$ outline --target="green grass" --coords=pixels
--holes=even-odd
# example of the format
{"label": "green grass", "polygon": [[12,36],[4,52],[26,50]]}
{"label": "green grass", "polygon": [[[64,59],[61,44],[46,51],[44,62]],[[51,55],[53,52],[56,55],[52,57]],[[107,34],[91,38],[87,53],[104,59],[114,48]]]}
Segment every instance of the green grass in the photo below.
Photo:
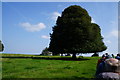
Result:
{"label": "green grass", "polygon": [[86,59],[90,59],[88,60],[75,61],[59,60],[50,60],[40,59],[22,58],[18,59],[20,58],[3,58],[2,61],[2,77],[5,78],[76,78],[74,79],[79,78],[94,78],[94,75],[96,70],[96,66],[97,60],[100,58],[96,57],[85,57]]}

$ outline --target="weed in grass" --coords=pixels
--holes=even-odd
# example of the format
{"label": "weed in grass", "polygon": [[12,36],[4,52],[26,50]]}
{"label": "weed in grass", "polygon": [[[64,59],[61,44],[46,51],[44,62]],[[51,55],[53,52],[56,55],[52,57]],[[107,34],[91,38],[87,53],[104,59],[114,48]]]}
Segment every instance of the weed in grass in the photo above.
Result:
{"label": "weed in grass", "polygon": [[63,68],[65,69],[71,69],[73,67],[67,66],[65,67]]}
{"label": "weed in grass", "polygon": [[35,69],[37,67],[26,67],[23,69]]}

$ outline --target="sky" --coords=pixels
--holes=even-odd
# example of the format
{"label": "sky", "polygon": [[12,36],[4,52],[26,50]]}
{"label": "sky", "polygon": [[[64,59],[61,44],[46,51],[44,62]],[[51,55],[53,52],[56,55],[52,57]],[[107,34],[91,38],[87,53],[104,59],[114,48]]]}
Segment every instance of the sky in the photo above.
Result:
{"label": "sky", "polygon": [[41,52],[44,48],[49,46],[50,40],[49,34],[52,33],[52,28],[56,23],[57,17],[60,16],[61,16],[62,11],[66,8],[72,5],[78,5],[82,7],[87,10],[89,14],[92,18],[92,21],[90,21],[99,25],[101,29],[101,33],[104,38],[104,40],[103,40],[105,44],[108,48],[107,50],[103,52],[103,53],[107,52],[113,54],[119,53],[118,52],[118,3],[116,2],[2,2],[2,41],[5,47],[5,48],[4,52],[9,53],[29,53],[40,54]]}
{"label": "sky", "polygon": [[120,0],[0,0],[3,2],[118,2]]}
{"label": "sky", "polygon": [[118,4],[118,52],[120,52],[120,1]]}
{"label": "sky", "polygon": [[0,40],[2,40],[2,3],[0,1]]}

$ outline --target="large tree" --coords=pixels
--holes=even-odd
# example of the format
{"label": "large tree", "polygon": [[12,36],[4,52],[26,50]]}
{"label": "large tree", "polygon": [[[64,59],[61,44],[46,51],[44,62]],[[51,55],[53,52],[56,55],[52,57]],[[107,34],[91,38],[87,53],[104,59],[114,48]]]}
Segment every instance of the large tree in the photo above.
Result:
{"label": "large tree", "polygon": [[76,53],[94,53],[103,51],[107,49],[108,48],[104,45],[103,41],[103,37],[101,35],[101,30],[99,26],[100,25],[94,24],[96,23],[91,23],[91,18],[86,10],[79,6],[75,5],[71,6],[65,9],[62,13],[61,18],[60,15],[57,19],[56,24],[53,28],[53,33],[51,34],[50,35],[51,38],[49,39],[51,40],[49,46],[49,50],[55,54],[64,53],[69,53],[73,54],[72,58],[76,58]]}
{"label": "large tree", "polygon": [[4,46],[0,40],[0,52],[4,50]]}

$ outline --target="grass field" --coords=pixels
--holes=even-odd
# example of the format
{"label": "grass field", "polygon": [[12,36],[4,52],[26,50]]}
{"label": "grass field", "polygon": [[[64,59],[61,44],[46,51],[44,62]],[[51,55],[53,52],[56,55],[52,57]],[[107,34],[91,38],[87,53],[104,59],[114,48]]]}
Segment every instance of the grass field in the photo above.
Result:
{"label": "grass field", "polygon": [[[75,61],[71,60],[54,60],[40,59],[24,58],[3,58],[2,61],[2,77],[5,78],[51,78],[49,79],[58,78],[62,79],[64,78],[68,78],[77,79],[84,78],[82,79],[89,78],[94,78],[94,75],[96,70],[96,66],[97,60],[100,58],[98,57],[85,57],[86,60],[79,60]],[[59,57],[59,58],[61,57],[57,56],[55,57]],[[2,55],[5,56],[7,55]],[[9,56],[11,56],[10,54]],[[13,54],[12,56],[14,56]],[[15,56],[17,56],[16,54]],[[37,57],[39,57],[38,55]]]}

